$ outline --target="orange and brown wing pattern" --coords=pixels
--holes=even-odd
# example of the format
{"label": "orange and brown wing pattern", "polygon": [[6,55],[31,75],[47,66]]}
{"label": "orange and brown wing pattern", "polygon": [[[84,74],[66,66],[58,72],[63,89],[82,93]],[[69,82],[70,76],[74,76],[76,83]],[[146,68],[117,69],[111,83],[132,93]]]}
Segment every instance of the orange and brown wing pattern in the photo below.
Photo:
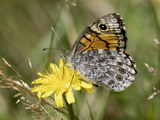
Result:
{"label": "orange and brown wing pattern", "polygon": [[73,46],[71,51],[73,56],[83,51],[86,51],[96,49],[108,49],[122,51],[122,52],[125,50],[126,46],[126,41],[127,39],[125,35],[125,27],[124,23],[122,19],[118,14],[114,13],[102,17],[95,21],[88,27],[84,30]]}

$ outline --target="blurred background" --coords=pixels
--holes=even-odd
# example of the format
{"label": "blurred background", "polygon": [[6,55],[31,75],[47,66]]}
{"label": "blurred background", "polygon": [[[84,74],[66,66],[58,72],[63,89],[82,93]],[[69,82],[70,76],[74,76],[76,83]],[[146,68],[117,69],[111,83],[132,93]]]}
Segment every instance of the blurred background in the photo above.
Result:
{"label": "blurred background", "polygon": [[[97,1],[89,0],[4,0],[0,0],[0,69],[4,64],[1,58],[5,58],[10,64],[14,66],[21,76],[24,81],[30,85],[33,80],[37,78],[37,72],[43,71],[42,66],[48,67],[48,63],[55,61],[57,63],[60,57],[59,49],[63,49],[69,50],[84,28],[97,18],[115,12],[120,14],[124,20],[126,26],[128,39],[126,52],[130,54],[136,63],[138,73],[135,82],[128,88],[124,91],[119,93],[110,92],[102,87],[96,88],[94,94],[77,94],[76,97],[78,109],[75,112],[80,119],[87,120],[91,120],[90,112],[92,112],[94,120],[122,120],[126,119],[133,120],[160,120],[160,96],[158,95],[150,100],[146,100],[154,91],[153,86],[160,90],[160,80],[159,76],[156,76],[149,72],[143,63],[147,63],[154,68],[160,73],[160,46],[154,42],[154,38],[160,40],[160,0],[95,0]],[[7,89],[0,89],[0,120],[27,120],[31,119],[31,112],[25,109],[21,103],[15,104],[18,98],[13,98],[15,91]],[[62,43],[64,48],[62,46],[51,29],[51,26],[53,26],[57,35]],[[28,59],[30,59],[35,73],[33,75],[29,66]],[[91,111],[89,110],[86,100],[90,104]],[[44,51],[43,48],[56,48]],[[4,71],[5,67],[3,67]]]}

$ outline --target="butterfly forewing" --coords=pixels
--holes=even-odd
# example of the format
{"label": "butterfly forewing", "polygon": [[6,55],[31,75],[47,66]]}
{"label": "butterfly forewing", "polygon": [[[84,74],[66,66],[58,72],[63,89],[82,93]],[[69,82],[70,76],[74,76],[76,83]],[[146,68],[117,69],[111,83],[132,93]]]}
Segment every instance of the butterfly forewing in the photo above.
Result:
{"label": "butterfly forewing", "polygon": [[[125,35],[125,26],[123,21],[118,14],[114,13],[115,14],[110,14],[102,17],[98,19],[89,26],[82,32],[80,37],[78,38],[73,46],[71,51],[73,55],[77,54],[83,51],[86,51],[96,49],[110,49],[115,50],[124,51],[126,47],[126,41],[127,39]],[[107,28],[106,30],[101,30],[103,29],[99,28],[99,24],[100,26],[101,24],[105,24]]]}

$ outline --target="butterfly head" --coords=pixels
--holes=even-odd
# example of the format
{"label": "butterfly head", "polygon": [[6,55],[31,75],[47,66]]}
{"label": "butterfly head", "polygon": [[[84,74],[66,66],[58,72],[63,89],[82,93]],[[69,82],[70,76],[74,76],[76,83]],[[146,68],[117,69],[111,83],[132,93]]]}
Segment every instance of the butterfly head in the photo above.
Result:
{"label": "butterfly head", "polygon": [[65,50],[62,50],[60,53],[63,59],[69,61],[70,61],[71,57],[70,59],[70,52]]}

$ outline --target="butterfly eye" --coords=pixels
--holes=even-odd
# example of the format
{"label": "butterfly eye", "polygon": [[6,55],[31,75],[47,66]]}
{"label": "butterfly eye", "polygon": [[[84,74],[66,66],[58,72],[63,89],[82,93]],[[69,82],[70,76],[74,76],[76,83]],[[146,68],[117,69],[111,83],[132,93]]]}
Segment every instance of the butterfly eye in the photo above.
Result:
{"label": "butterfly eye", "polygon": [[104,24],[100,24],[99,27],[101,30],[106,30],[107,28],[108,27]]}

